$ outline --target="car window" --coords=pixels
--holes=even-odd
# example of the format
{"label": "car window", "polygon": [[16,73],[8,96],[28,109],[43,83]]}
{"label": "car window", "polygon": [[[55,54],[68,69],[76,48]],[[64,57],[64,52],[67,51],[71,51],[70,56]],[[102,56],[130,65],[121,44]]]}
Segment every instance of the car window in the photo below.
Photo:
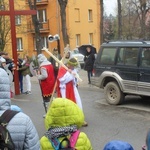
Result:
{"label": "car window", "polygon": [[115,59],[116,52],[116,48],[103,48],[102,53],[100,60],[101,64],[108,65],[109,64],[113,64]]}
{"label": "car window", "polygon": [[73,50],[74,55],[75,54],[79,54],[79,51],[77,50]]}
{"label": "car window", "polygon": [[150,67],[150,49],[148,48],[146,48],[142,50],[142,61],[141,66],[144,67]]}
{"label": "car window", "polygon": [[137,64],[138,52],[138,48],[132,48],[134,47],[130,48],[120,48],[117,60],[117,64],[121,65],[125,65],[136,66]]}

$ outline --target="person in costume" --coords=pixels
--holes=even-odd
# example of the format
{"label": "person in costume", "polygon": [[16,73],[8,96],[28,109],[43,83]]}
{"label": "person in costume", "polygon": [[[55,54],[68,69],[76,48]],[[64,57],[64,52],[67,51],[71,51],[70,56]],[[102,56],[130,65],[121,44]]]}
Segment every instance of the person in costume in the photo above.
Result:
{"label": "person in costume", "polygon": [[[71,135],[78,130],[79,132],[78,136],[75,141],[75,138],[74,141],[74,148],[80,150],[91,150],[93,149],[90,141],[86,133],[80,131],[80,127],[81,128],[84,121],[84,116],[83,111],[79,108],[77,104],[76,104],[70,100],[65,98],[57,98],[53,100],[49,108],[44,121],[45,123],[46,133],[42,136],[40,140],[41,150],[54,150],[59,148],[59,145],[62,141],[63,148],[66,148],[65,141],[63,143],[62,140],[66,137],[70,140]],[[55,141],[55,145],[54,143]]]}
{"label": "person in costume", "polygon": [[39,54],[37,58],[38,58],[39,67],[40,67],[38,72],[37,77],[40,82],[40,84],[43,100],[44,108],[46,105],[46,110],[45,110],[47,113],[47,108],[49,104],[51,96],[52,95],[55,82],[55,78],[53,66],[52,65],[43,54]]}
{"label": "person in costume", "polygon": [[58,97],[67,98],[71,100],[76,103],[77,103],[77,104],[82,110],[82,104],[81,100],[77,87],[76,88],[77,82],[77,77],[76,79],[75,75],[78,75],[76,70],[75,68],[78,64],[75,58],[71,58],[68,62],[67,65],[68,69],[67,71],[64,67],[60,67],[57,78],[57,91]]}
{"label": "person in costume", "polygon": [[78,64],[77,64],[75,68],[77,71],[77,73],[79,73],[81,69],[81,66],[78,60],[76,59],[78,58],[73,57],[71,51],[68,51],[65,57],[65,59],[64,57],[62,61],[66,66],[68,62],[71,58],[75,58]]}
{"label": "person in costume", "polygon": [[[75,68],[79,65],[78,64],[77,60],[75,58],[71,58],[70,60],[69,58],[67,65],[68,69],[67,71],[64,67],[60,67],[59,70],[57,78],[57,96],[60,97],[69,99],[78,105],[81,109],[82,111],[83,109],[81,99],[77,88],[77,84],[78,82],[76,76],[78,76],[77,71]],[[84,126],[87,126],[87,124],[85,121]]]}

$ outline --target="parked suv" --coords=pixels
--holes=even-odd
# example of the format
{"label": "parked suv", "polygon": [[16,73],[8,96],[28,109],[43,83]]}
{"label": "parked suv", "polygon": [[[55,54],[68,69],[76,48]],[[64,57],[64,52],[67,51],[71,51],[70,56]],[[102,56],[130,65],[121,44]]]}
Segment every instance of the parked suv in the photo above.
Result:
{"label": "parked suv", "polygon": [[94,66],[95,76],[91,78],[91,84],[95,85],[104,90],[105,97],[106,101],[110,104],[116,105],[120,104],[124,101],[124,97],[127,95],[138,95],[142,97],[149,97],[150,99],[150,41],[110,41],[112,42],[103,43],[97,55]]}

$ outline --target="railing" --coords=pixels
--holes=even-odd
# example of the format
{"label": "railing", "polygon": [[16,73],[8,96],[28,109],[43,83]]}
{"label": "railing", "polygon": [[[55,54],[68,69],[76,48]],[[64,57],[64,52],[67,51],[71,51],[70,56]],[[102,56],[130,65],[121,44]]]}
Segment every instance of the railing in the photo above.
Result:
{"label": "railing", "polygon": [[[36,0],[36,5],[47,5],[48,4],[48,0]],[[34,0],[31,0],[32,4],[34,3]],[[26,0],[27,5],[28,4],[28,0]]]}
{"label": "railing", "polygon": [[[48,33],[50,31],[49,26],[49,21],[45,22],[40,22],[39,25],[41,34],[42,33]],[[27,25],[27,31],[30,32],[35,33],[34,26],[32,21],[30,21]]]}

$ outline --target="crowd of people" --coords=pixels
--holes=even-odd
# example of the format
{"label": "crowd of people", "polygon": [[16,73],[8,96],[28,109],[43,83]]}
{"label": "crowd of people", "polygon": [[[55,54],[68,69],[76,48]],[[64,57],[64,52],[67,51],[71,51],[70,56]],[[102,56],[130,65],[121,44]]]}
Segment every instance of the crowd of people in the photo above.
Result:
{"label": "crowd of people", "polygon": [[[79,94],[78,90],[79,74],[80,67],[79,63],[76,58],[70,56],[70,51],[66,52],[62,58],[57,49],[56,48],[52,51],[54,52],[48,60],[44,54],[39,54],[37,57],[39,68],[35,73],[39,82],[46,114],[44,116],[44,120],[46,131],[43,137],[39,138],[37,131],[32,121],[29,116],[22,112],[21,108],[17,106],[11,104],[11,99],[10,94],[11,90],[10,77],[9,79],[8,69],[13,74],[14,69],[18,70],[20,90],[21,93],[26,94],[31,94],[30,67],[30,59],[26,54],[22,60],[19,53],[18,55],[18,62],[16,67],[13,63],[13,60],[10,59],[7,54],[7,57],[4,56],[6,53],[0,53],[0,116],[7,110],[17,110],[19,113],[16,114],[7,125],[7,129],[9,130],[11,137],[15,146],[15,150],[27,149],[30,150],[50,150],[59,150],[59,148],[63,148],[67,147],[69,148],[74,147],[79,150],[93,150],[92,145],[88,137],[84,132],[80,131],[80,128],[84,126],[88,126],[88,124],[85,120],[85,115],[83,109],[82,103],[82,99]],[[135,150],[128,142],[124,141],[113,140],[108,142],[104,147],[103,150]],[[90,47],[87,47],[87,52],[85,56],[85,64],[84,68],[87,72],[89,84],[91,84],[90,76],[92,76],[92,72],[95,59],[95,55],[91,51]],[[150,150],[150,130],[146,137],[146,145],[141,148],[144,150]],[[26,84],[26,93],[24,91],[23,80]],[[55,91],[58,98],[52,99]],[[65,66],[61,65],[60,64],[57,60],[61,61]],[[78,134],[75,140],[75,136],[78,132]],[[72,138],[75,143],[72,143]],[[70,140],[68,143],[68,139]]]}

